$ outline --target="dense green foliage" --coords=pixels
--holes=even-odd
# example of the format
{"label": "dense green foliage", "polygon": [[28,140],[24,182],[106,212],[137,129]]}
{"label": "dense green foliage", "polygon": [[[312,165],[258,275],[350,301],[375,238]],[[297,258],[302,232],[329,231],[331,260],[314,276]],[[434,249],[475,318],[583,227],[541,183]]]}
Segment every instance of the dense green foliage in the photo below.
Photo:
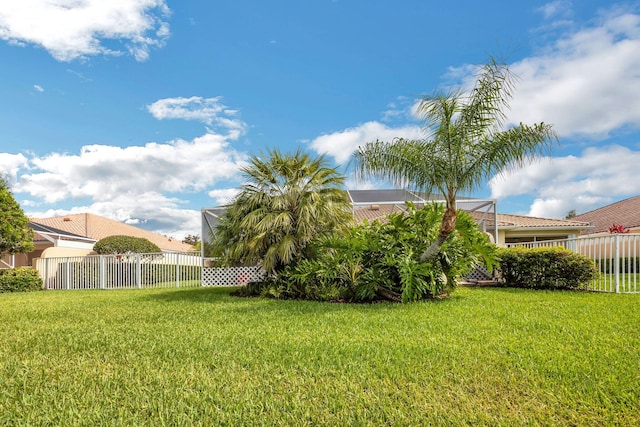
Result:
{"label": "dense green foliage", "polygon": [[4,253],[14,254],[31,252],[34,248],[33,237],[33,232],[28,225],[29,221],[22,209],[15,199],[4,179],[0,177],[0,256]]}
{"label": "dense green foliage", "polygon": [[592,260],[584,256],[562,248],[541,248],[531,249],[519,247],[515,248],[503,248],[499,249],[500,271],[504,282],[507,286],[537,289],[566,289],[571,290],[586,289],[589,282],[597,278],[598,272]]}
{"label": "dense green foliage", "polygon": [[446,210],[441,222],[438,236],[421,255],[423,261],[435,259],[446,238],[455,228],[457,210],[456,201],[458,192],[470,192],[483,184],[486,179],[506,168],[526,164],[534,157],[546,151],[555,137],[550,125],[543,123],[531,125],[520,124],[504,130],[506,117],[505,113],[513,88],[513,78],[507,66],[492,60],[480,69],[475,86],[469,94],[459,91],[444,95],[440,94],[423,98],[417,111],[424,116],[425,140],[408,140],[399,138],[389,142],[378,141],[366,144],[356,151],[355,160],[362,177],[375,176],[392,181],[399,187],[413,188],[430,194],[435,189],[443,195],[446,201]]}
{"label": "dense green foliage", "polygon": [[115,254],[138,253],[158,253],[162,251],[157,245],[149,241],[148,239],[122,235],[117,235],[104,238],[95,243],[93,250],[99,254]]}
{"label": "dense green foliage", "polygon": [[407,304],[333,304],[229,297],[229,289],[202,288],[162,290],[41,292],[0,295],[0,425],[33,426],[140,426],[147,425],[188,426],[465,426],[577,426],[640,425],[639,359],[640,295],[625,295],[497,289],[462,288],[445,300]]}
{"label": "dense green foliage", "polygon": [[15,268],[13,269],[0,269],[0,293],[9,292],[18,292],[42,290],[43,284],[42,278],[41,278],[36,270],[28,268]]}
{"label": "dense green foliage", "polygon": [[274,273],[282,270],[287,265],[306,256],[309,243],[316,237],[331,234],[350,222],[351,214],[347,193],[342,188],[344,176],[329,166],[324,156],[313,158],[299,151],[293,154],[284,154],[274,149],[267,155],[252,157],[250,165],[241,170],[246,181],[239,194],[227,208],[216,229],[212,241],[212,255],[221,257],[230,265],[254,265],[260,262],[267,273]]}
{"label": "dense green foliage", "polygon": [[419,210],[409,203],[406,212],[400,212],[389,215],[387,221],[353,226],[346,236],[316,239],[312,245],[311,256],[287,267],[273,280],[259,284],[253,284],[239,292],[246,294],[259,294],[278,298],[309,299],[313,300],[362,302],[385,299],[405,302],[437,297],[449,291],[455,286],[456,280],[465,276],[477,265],[493,266],[495,248],[485,233],[481,232],[473,219],[465,212],[460,212],[455,232],[450,235],[442,248],[437,261],[424,263],[419,261],[419,256],[438,235],[438,225],[444,212],[444,205],[435,203],[430,204]]}

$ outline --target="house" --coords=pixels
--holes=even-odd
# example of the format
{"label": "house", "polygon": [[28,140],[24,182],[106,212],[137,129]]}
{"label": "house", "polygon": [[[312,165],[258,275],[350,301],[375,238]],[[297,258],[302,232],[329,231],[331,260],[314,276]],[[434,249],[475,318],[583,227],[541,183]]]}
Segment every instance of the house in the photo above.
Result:
{"label": "house", "polygon": [[97,240],[86,237],[55,228],[29,221],[28,226],[33,230],[34,236],[33,240],[35,249],[28,253],[11,255],[5,254],[0,261],[0,268],[8,268],[29,266],[33,266],[33,260],[42,256],[47,249],[49,256],[67,256],[84,255],[92,250],[93,246]]}
{"label": "house", "polygon": [[[591,227],[589,223],[580,221],[539,218],[519,215],[503,214],[488,215],[481,211],[467,211],[492,238],[492,240],[502,245],[512,243],[541,241],[546,240],[557,240],[577,237],[582,231],[587,230]],[[370,222],[376,220],[383,220],[385,216],[393,212],[403,211],[407,208],[401,204],[387,205],[375,204],[365,207],[359,207],[354,210],[355,219],[360,222],[366,220]],[[497,230],[495,226],[496,220],[498,225]]]}
{"label": "house", "polygon": [[[498,237],[497,242],[502,245],[513,243],[559,240],[578,237],[580,233],[590,229],[591,225],[584,221],[543,218],[509,214],[497,214],[498,232]],[[485,219],[485,225],[488,232],[492,232],[495,228],[493,220],[490,218]],[[471,212],[473,217],[477,217],[476,213]]]}
{"label": "house", "polygon": [[621,225],[632,233],[640,233],[640,195],[619,201],[585,213],[575,216],[572,220],[582,221],[590,223],[592,227],[583,231],[580,235],[609,235],[609,228],[613,225]]}
{"label": "house", "polygon": [[117,235],[123,235],[147,239],[158,246],[164,252],[186,252],[194,250],[193,246],[171,238],[135,227],[121,222],[93,214],[84,213],[46,218],[30,218],[30,226],[34,229],[36,249],[32,254],[27,254],[28,265],[32,265],[32,259],[45,255],[49,257],[56,256],[79,256],[86,255],[91,252],[94,243],[106,237]]}
{"label": "house", "polygon": [[[485,199],[458,197],[457,202],[457,207],[470,213],[484,231],[488,233],[496,243],[503,245],[509,243],[564,239],[577,236],[582,232],[592,227],[588,222],[577,220],[565,220],[531,217],[519,215],[498,214],[496,201],[491,199]],[[388,214],[406,210],[406,202],[409,201],[420,207],[432,202],[444,202],[444,198],[440,195],[431,195],[421,192],[393,189],[385,190],[347,190],[353,210],[354,217],[358,222],[379,220],[383,220]],[[219,217],[224,214],[224,207],[202,209],[203,226],[202,235],[205,243],[209,240]]]}

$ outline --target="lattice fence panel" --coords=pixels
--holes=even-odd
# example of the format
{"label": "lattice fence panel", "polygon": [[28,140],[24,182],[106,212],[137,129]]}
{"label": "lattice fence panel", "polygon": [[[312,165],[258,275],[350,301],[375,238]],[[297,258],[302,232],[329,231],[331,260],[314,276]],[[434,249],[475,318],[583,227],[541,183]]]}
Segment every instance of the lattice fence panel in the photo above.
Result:
{"label": "lattice fence panel", "polygon": [[253,266],[251,267],[203,267],[202,272],[202,286],[236,286],[245,285],[249,282],[256,281],[260,281],[264,279],[265,273],[263,269],[259,266]]}
{"label": "lattice fence panel", "polygon": [[466,279],[470,281],[479,281],[492,280],[493,278],[492,274],[483,267],[479,266],[469,274],[467,275]]}

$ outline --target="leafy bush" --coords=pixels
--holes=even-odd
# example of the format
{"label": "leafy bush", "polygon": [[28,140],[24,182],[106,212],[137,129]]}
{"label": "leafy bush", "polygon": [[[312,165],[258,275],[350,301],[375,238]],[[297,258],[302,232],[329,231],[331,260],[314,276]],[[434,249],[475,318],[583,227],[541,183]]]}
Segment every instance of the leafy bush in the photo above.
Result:
{"label": "leafy bush", "polygon": [[9,292],[14,292],[35,291],[42,290],[43,286],[43,281],[36,270],[29,268],[16,268],[12,269],[8,269],[0,270],[0,293]]}
{"label": "leafy bush", "polygon": [[122,235],[117,235],[104,238],[94,244],[94,251],[99,254],[113,254],[136,253],[154,253],[161,252],[161,249],[156,245],[148,240],[148,239]]}
{"label": "leafy bush", "polygon": [[598,272],[592,260],[584,256],[562,248],[541,248],[531,249],[519,248],[506,248],[500,249],[498,255],[500,259],[500,269],[505,285],[515,287],[537,289],[564,289],[573,290],[586,289],[587,283],[597,277]]}
{"label": "leafy bush", "polygon": [[345,237],[327,237],[314,240],[310,248],[311,257],[288,266],[274,280],[253,286],[243,291],[279,298],[295,298],[328,301],[340,301],[361,302],[385,299],[404,302],[436,297],[453,289],[457,279],[469,273],[476,265],[483,264],[493,267],[495,247],[468,214],[460,210],[455,232],[445,241],[437,261],[432,263],[422,263],[419,259],[420,255],[437,236],[444,209],[441,204],[432,204],[417,210],[413,204],[408,204],[407,212],[390,214],[386,223],[375,222],[352,227]]}

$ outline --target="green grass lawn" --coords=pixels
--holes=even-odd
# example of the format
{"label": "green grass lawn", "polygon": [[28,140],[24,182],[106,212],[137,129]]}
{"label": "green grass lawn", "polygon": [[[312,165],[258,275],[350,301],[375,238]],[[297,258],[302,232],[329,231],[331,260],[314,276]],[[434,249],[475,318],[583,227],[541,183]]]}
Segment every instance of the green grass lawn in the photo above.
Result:
{"label": "green grass lawn", "polygon": [[461,425],[640,425],[640,295],[628,295],[461,288],[446,300],[407,304],[352,305],[236,298],[229,296],[230,289],[200,288],[108,291],[58,291],[0,295],[0,425],[173,425]]}

